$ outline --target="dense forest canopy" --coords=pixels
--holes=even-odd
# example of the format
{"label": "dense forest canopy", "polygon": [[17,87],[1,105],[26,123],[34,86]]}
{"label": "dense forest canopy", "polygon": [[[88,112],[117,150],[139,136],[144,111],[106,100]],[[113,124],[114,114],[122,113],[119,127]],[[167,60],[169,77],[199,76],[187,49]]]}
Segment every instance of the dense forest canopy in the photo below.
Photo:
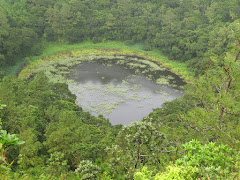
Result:
{"label": "dense forest canopy", "polygon": [[[236,0],[102,0],[0,0],[0,104],[0,116],[2,123],[0,130],[0,174],[2,179],[117,179],[238,179],[240,175],[240,64],[239,56],[240,52],[240,1]],[[27,57],[40,55],[49,43],[70,44],[91,41],[95,43],[104,42],[112,40],[122,41],[129,45],[140,43],[144,44],[143,50],[148,51],[158,49],[171,60],[187,63],[189,70],[195,72],[194,80],[186,85],[184,97],[166,103],[152,112],[141,121],[133,123],[126,127],[121,125],[113,126],[101,115],[95,117],[75,104],[76,98],[69,90],[67,84],[50,82],[44,73],[39,73],[35,76],[28,79],[21,79],[15,76],[6,76],[6,69],[17,64],[24,65]]]}
{"label": "dense forest canopy", "polygon": [[239,0],[228,1],[224,0],[195,0],[153,1],[131,0],[118,0],[114,1],[106,0],[98,1],[92,0],[50,1],[40,0],[36,1],[24,0],[7,1],[1,0],[0,3],[0,27],[1,52],[0,50],[1,65],[12,64],[16,62],[17,57],[40,54],[45,42],[50,41],[73,43],[91,40],[94,42],[99,42],[109,40],[117,40],[126,41],[127,43],[144,42],[146,51],[154,47],[159,48],[166,55],[172,59],[176,59],[180,61],[189,61],[190,65],[197,73],[201,73],[207,63],[209,63],[209,56],[214,54],[220,55],[231,47],[232,43],[236,40],[236,36],[240,33],[239,24],[240,13],[239,12]]}

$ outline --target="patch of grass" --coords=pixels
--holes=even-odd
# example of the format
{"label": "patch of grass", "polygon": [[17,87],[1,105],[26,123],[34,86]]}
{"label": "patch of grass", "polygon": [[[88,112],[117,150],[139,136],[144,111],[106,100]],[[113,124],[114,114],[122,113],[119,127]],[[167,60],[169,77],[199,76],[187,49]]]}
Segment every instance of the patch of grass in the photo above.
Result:
{"label": "patch of grass", "polygon": [[[35,56],[29,57],[32,61],[44,58],[54,54],[65,52],[67,52],[77,50],[85,50],[86,53],[97,53],[96,49],[128,49],[129,47],[123,44],[125,43],[117,41],[112,41],[97,43],[96,44],[91,42],[87,42],[89,41],[81,43],[75,44],[63,44],[53,43],[49,43],[40,56]],[[74,56],[75,55],[80,55],[79,52],[75,52]]]}

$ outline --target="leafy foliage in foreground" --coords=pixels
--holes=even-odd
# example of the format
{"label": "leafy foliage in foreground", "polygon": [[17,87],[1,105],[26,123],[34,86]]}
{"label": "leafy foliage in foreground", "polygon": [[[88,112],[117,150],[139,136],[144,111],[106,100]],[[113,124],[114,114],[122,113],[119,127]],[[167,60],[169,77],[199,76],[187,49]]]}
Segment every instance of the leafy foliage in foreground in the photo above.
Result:
{"label": "leafy foliage in foreground", "polygon": [[151,180],[156,179],[167,180],[176,179],[180,180],[191,179],[235,179],[239,177],[239,173],[240,169],[239,166],[239,162],[240,154],[235,149],[230,148],[226,145],[220,145],[218,146],[214,143],[209,143],[202,146],[197,140],[193,140],[183,145],[184,149],[184,155],[175,162],[177,163],[168,165],[165,172],[161,172],[154,176],[152,176],[152,172],[147,167],[143,167],[141,171],[135,173],[134,178],[136,180]]}
{"label": "leafy foliage in foreground", "polygon": [[[2,126],[1,118],[0,121],[0,177],[2,177],[6,172],[10,170],[11,166],[13,163],[13,161],[9,163],[7,159],[7,152],[9,148],[14,147],[18,145],[24,144],[24,141],[20,141],[18,137],[14,134],[10,134],[5,130],[3,130],[1,124]],[[2,109],[7,106],[6,105],[0,104],[0,109]]]}
{"label": "leafy foliage in foreground", "polygon": [[223,177],[226,178],[232,178],[234,179],[238,173],[240,169],[239,166],[239,162],[240,154],[234,149],[230,148],[226,145],[220,145],[218,146],[214,143],[210,143],[203,145],[201,145],[198,141],[194,140],[190,142],[183,145],[184,147],[184,156],[176,161],[176,164],[182,166],[187,166],[196,167],[197,169],[195,173],[195,178],[201,178],[208,179],[206,178],[215,179],[219,179]]}

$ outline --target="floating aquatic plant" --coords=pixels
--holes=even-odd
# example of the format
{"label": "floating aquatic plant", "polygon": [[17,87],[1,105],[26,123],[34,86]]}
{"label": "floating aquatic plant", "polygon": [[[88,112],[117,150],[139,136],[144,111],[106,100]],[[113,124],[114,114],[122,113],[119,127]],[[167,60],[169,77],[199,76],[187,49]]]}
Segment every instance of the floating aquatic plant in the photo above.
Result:
{"label": "floating aquatic plant", "polygon": [[157,84],[165,85],[169,85],[169,80],[165,78],[158,78],[156,81]]}

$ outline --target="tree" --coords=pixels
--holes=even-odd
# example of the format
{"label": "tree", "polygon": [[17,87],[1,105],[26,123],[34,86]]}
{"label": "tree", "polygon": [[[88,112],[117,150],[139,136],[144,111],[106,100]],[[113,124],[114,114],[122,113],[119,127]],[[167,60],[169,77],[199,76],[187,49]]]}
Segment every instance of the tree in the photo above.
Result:
{"label": "tree", "polygon": [[228,22],[232,20],[231,15],[230,16],[232,9],[234,9],[234,6],[237,6],[237,1],[235,0],[231,1],[227,1],[225,0],[220,2],[215,0],[211,4],[207,9],[206,12],[206,14],[208,18],[210,23]]}
{"label": "tree", "polygon": [[240,32],[240,21],[238,20],[235,21],[229,24],[223,25],[225,26],[216,27],[211,31],[209,40],[208,45],[208,46],[211,51],[211,53],[213,53],[217,55],[223,55],[223,53],[227,51],[232,47],[233,43],[237,43],[238,41],[237,37]]}
{"label": "tree", "polygon": [[[8,151],[10,147],[15,147],[17,145],[24,144],[24,141],[20,141],[18,137],[14,134],[10,134],[5,130],[2,129],[1,122],[1,118],[0,120],[0,177],[6,173],[9,169],[13,163],[13,161],[10,163],[8,162],[7,157],[7,151]],[[1,109],[6,106],[1,104],[0,104],[0,109]]]}
{"label": "tree", "polygon": [[184,147],[184,156],[176,161],[176,164],[182,166],[187,167],[192,166],[190,167],[195,167],[197,168],[195,172],[192,172],[192,176],[195,178],[214,179],[222,179],[220,178],[233,179],[239,177],[240,168],[239,167],[240,162],[239,160],[240,154],[234,149],[230,148],[226,145],[222,144],[218,146],[214,143],[209,143],[202,145],[197,140],[193,140],[183,145]]}
{"label": "tree", "polygon": [[18,160],[18,166],[20,170],[25,171],[30,170],[31,168],[43,166],[44,164],[44,160],[39,154],[43,149],[44,148],[37,135],[39,134],[35,129],[26,127],[23,129],[24,130],[20,132],[19,137],[25,141],[25,143],[24,145],[20,147],[19,151]]}
{"label": "tree", "polygon": [[164,180],[179,179],[177,180],[194,179],[234,179],[238,178],[240,174],[240,170],[239,166],[240,162],[239,159],[240,155],[238,151],[235,149],[230,148],[226,145],[221,144],[217,146],[215,143],[209,143],[202,145],[197,140],[193,140],[189,142],[184,144],[183,143],[184,150],[184,154],[178,159],[173,163],[169,164],[165,170],[154,175],[152,170],[149,170],[148,166],[143,167],[140,171],[134,174],[134,179],[139,180],[157,180],[159,179]]}
{"label": "tree", "polygon": [[115,143],[112,147],[108,149],[109,153],[109,160],[110,164],[114,167],[113,174],[117,173],[118,174],[127,173],[131,177],[136,169],[145,165],[149,164],[157,166],[159,164],[160,158],[159,154],[161,150],[161,146],[165,138],[153,125],[152,123],[139,121],[132,123],[128,126],[122,128],[118,135]]}
{"label": "tree", "polygon": [[[62,110],[60,113],[58,110],[58,117],[55,117],[55,120],[48,124],[45,135],[47,140],[43,143],[47,148],[49,153],[51,154],[56,152],[60,152],[64,154],[64,157],[67,161],[71,169],[75,169],[80,161],[86,159],[94,161],[98,158],[104,159],[105,157],[104,149],[112,143],[111,130],[108,126],[101,124],[101,122],[96,122],[96,124],[85,124],[83,121],[88,118],[88,114],[84,115],[84,113],[78,114],[74,111]],[[90,116],[88,121],[94,121],[95,118]]]}
{"label": "tree", "polygon": [[49,7],[46,12],[45,15],[47,21],[47,25],[48,25],[45,31],[49,40],[63,41],[78,42],[82,40],[83,40],[83,33],[85,33],[85,31],[83,28],[84,18],[82,17],[82,13],[77,9],[75,8],[80,8],[79,6],[73,7],[73,5],[75,5],[74,1],[71,1],[70,4],[66,3],[61,4],[57,4],[53,7]]}
{"label": "tree", "polygon": [[[207,70],[204,75],[200,76],[197,82],[193,85],[189,84],[186,89],[186,100],[192,109],[186,113],[186,115],[182,116],[182,120],[188,128],[193,129],[196,133],[196,137],[201,137],[207,142],[212,142],[225,143],[234,146],[238,144],[239,140],[238,130],[240,126],[239,120],[240,114],[240,103],[239,105],[240,97],[239,98],[240,90],[240,73],[239,68],[240,70],[238,55],[239,57],[239,50],[237,45],[235,51],[227,53],[226,57],[222,59],[212,57]],[[237,56],[233,55],[237,52]]]}
{"label": "tree", "polygon": [[76,176],[82,179],[82,180],[89,179],[96,179],[97,177],[98,172],[99,174],[100,168],[98,166],[94,165],[93,164],[91,161],[87,160],[84,160],[80,162],[76,170],[75,169],[75,173],[78,175]]}
{"label": "tree", "polygon": [[9,25],[6,11],[0,6],[0,66],[5,65],[6,63],[5,54],[3,50],[3,44],[4,40],[8,35],[8,31],[10,27],[10,25]]}

